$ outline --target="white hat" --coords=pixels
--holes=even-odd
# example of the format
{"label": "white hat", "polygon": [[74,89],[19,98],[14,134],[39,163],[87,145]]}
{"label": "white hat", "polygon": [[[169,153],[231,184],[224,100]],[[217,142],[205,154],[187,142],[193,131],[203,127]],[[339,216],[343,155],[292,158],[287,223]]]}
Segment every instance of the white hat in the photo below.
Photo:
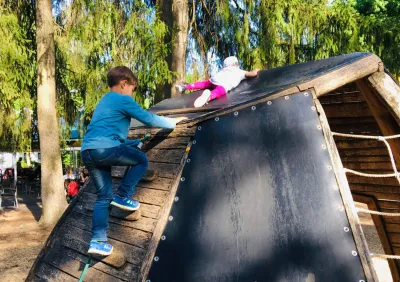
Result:
{"label": "white hat", "polygon": [[231,57],[227,57],[224,61],[224,67],[227,67],[232,66],[236,64],[238,64],[238,60],[237,57],[233,56],[229,56]]}

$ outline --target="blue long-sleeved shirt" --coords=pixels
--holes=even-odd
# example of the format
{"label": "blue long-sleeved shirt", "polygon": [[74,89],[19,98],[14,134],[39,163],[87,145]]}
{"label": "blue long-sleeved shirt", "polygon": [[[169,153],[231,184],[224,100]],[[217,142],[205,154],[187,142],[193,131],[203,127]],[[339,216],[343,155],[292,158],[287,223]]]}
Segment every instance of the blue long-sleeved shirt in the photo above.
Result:
{"label": "blue long-sleeved shirt", "polygon": [[[176,123],[173,119],[159,116],[150,113],[141,108],[134,100],[132,97],[114,92],[108,92],[100,101],[96,107],[89,125],[82,142],[81,150],[107,148],[115,147],[124,143],[127,138],[131,117],[151,127],[158,127],[160,128],[175,129]],[[129,144],[132,145],[139,144],[139,140],[133,141],[129,140]]]}

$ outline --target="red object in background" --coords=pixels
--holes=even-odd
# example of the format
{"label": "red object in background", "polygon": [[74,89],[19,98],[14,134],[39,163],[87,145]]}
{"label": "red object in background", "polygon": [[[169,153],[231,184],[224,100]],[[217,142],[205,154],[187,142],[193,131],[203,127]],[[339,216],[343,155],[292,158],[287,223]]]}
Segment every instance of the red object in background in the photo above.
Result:
{"label": "red object in background", "polygon": [[68,185],[68,187],[67,192],[69,196],[76,196],[78,194],[79,186],[77,182],[73,181],[71,181]]}
{"label": "red object in background", "polygon": [[11,168],[7,168],[7,170],[6,168],[3,176],[3,179],[13,178],[14,174],[14,170]]}

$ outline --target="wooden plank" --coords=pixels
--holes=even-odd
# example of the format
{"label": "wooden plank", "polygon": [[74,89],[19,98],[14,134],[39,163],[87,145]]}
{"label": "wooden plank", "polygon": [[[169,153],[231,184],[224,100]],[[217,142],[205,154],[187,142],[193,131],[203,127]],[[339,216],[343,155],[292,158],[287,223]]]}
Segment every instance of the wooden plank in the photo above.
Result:
{"label": "wooden plank", "polygon": [[[62,282],[76,282],[77,280],[76,278],[63,272],[57,268],[43,261],[40,264],[37,268],[34,274],[44,280],[41,280],[34,279],[31,281],[41,281]],[[32,280],[28,280],[26,281],[30,281]]]}
{"label": "wooden plank", "polygon": [[390,163],[390,157],[388,156],[343,156],[345,157],[341,157],[341,159],[343,163],[347,162],[352,163],[354,162],[359,163],[372,163],[381,162]]}
{"label": "wooden plank", "polygon": [[167,197],[167,200],[163,208],[161,217],[157,224],[155,229],[146,255],[143,261],[138,281],[145,282],[149,272],[157,247],[163,232],[164,232],[172,206],[180,181],[180,177],[181,175],[188,156],[188,152],[186,152],[183,158],[184,162],[182,164],[179,168],[179,172],[178,176],[175,180],[174,184],[173,184],[170,192]]}
{"label": "wooden plank", "polygon": [[381,61],[379,57],[373,54],[357,61],[349,65],[347,65],[333,71],[304,83],[297,85],[297,86],[301,91],[309,89],[314,87],[316,96],[319,97],[330,92],[331,91],[356,80],[369,75],[377,71],[378,69],[378,65]]}
{"label": "wooden plank", "polygon": [[[343,117],[336,117],[328,118],[328,123],[329,121],[330,126],[335,125],[341,125],[354,124],[361,125],[367,123],[373,123],[377,124],[375,119],[373,116],[370,116],[366,117],[358,117],[354,118],[348,117],[341,118]],[[360,139],[355,139],[358,140]]]}
{"label": "wooden plank", "polygon": [[[142,248],[146,248],[148,245],[152,233],[125,226],[124,226],[110,222],[109,227],[107,231],[108,237],[114,239]],[[92,225],[92,218],[78,213],[74,213],[73,215],[67,218],[66,223],[67,224],[71,225],[76,227],[90,232]]]}
{"label": "wooden plank", "polygon": [[366,195],[373,196],[378,200],[393,200],[400,201],[400,194],[396,193],[391,193],[373,192],[362,192],[362,194]]}
{"label": "wooden plank", "polygon": [[147,188],[151,188],[156,189],[169,191],[173,182],[173,179],[159,177],[153,181],[149,182],[139,182],[137,186],[138,187]]}
{"label": "wooden plank", "polygon": [[375,148],[386,148],[383,142],[376,140],[358,140],[347,138],[347,140],[338,140],[335,136],[335,141],[336,145],[340,152],[341,149],[354,149]]}
{"label": "wooden plank", "polygon": [[[391,162],[380,162],[368,163],[348,162],[344,162],[343,160],[343,165],[346,169],[347,168],[355,170],[361,169],[362,170],[372,170],[376,169],[391,170],[392,168],[392,173],[394,173]],[[399,169],[400,168],[400,164],[396,167]]]}
{"label": "wooden plank", "polygon": [[355,241],[366,278],[368,282],[374,281],[378,281],[368,249],[368,245],[365,238],[354,204],[350,188],[346,178],[337,148],[330,129],[328,121],[323,108],[319,101],[315,99],[315,102],[319,116],[323,132],[328,149],[333,165],[334,172],[337,180],[339,189],[345,209]]}
{"label": "wooden plank", "polygon": [[[82,196],[78,201],[78,206],[77,210],[80,210],[84,209],[92,211],[96,199],[96,195],[88,192],[85,192]],[[159,216],[160,207],[143,203],[141,203],[141,207],[140,208],[141,214],[143,217],[147,217],[157,219]],[[110,215],[113,216],[120,217],[120,213],[117,208],[112,208]]]}
{"label": "wooden plank", "polygon": [[[380,239],[382,246],[383,249],[385,254],[393,255],[394,253],[389,239],[388,232],[390,232],[387,225],[384,223],[381,216],[371,214],[371,217],[373,221]],[[389,267],[394,281],[400,281],[400,275],[398,266],[394,260],[388,260]],[[379,211],[379,209],[377,203],[375,199],[372,199],[368,204],[368,209],[371,210],[375,211]]]}
{"label": "wooden plank", "polygon": [[347,176],[348,182],[351,184],[371,184],[378,185],[391,186],[400,187],[399,183],[396,178],[393,177],[389,178],[372,178],[366,177],[350,174],[348,172]]}
{"label": "wooden plank", "polygon": [[175,138],[151,138],[147,144],[145,144],[144,149],[145,150],[154,149],[152,148],[159,149],[185,149],[187,145],[190,141],[192,137],[177,137]]}
{"label": "wooden plank", "polygon": [[[79,278],[86,263],[83,263],[70,257],[63,254],[57,252],[50,248],[46,253],[44,260],[48,263],[61,270],[77,278]],[[98,270],[94,268],[88,268],[85,277],[85,281],[97,281],[95,280],[102,281],[119,282],[122,280],[115,277],[107,274]]]}
{"label": "wooden plank", "polygon": [[398,124],[400,124],[400,86],[387,74],[383,72],[377,72],[368,77],[368,80],[371,84],[374,89],[378,92],[383,99],[387,107],[391,112],[393,117],[394,117]]}
{"label": "wooden plank", "polygon": [[355,124],[350,122],[347,124],[330,124],[331,126],[331,130],[335,132],[346,133],[355,134],[359,134],[363,135],[365,133],[372,133],[377,136],[381,135],[380,129],[378,125],[374,122],[375,123],[371,123]]}
{"label": "wooden plank", "polygon": [[388,151],[386,148],[382,147],[380,148],[376,148],[356,149],[343,149],[339,150],[340,155],[341,157],[350,156],[388,156]]}
{"label": "wooden plank", "polygon": [[[90,267],[98,270],[121,279],[126,281],[129,280],[133,280],[137,278],[139,267],[133,265],[129,263],[125,263],[122,267],[115,268],[104,263],[92,257],[92,262],[90,265]],[[70,257],[76,260],[86,264],[88,260],[88,256],[80,253],[72,249],[65,247],[60,244],[56,244],[56,248],[52,248],[57,252]]]}
{"label": "wooden plank", "polygon": [[400,209],[400,201],[378,201],[377,204],[379,208],[384,209]]}
{"label": "wooden plank", "polygon": [[161,162],[175,164],[180,164],[183,156],[185,152],[185,149],[153,149],[146,154],[148,158],[149,161],[157,162]]}
{"label": "wooden plank", "polygon": [[195,133],[197,129],[196,127],[190,127],[186,125],[180,126],[182,125],[178,125],[174,130],[163,129],[157,128],[138,128],[130,129],[128,136],[128,138],[132,139],[141,138],[145,136],[148,133],[152,135],[159,136],[164,136],[169,138],[182,137],[189,137],[194,136]]}
{"label": "wooden plank", "polygon": [[165,203],[166,199],[170,192],[158,190],[145,188],[138,188],[133,196],[133,199],[138,201],[142,203],[145,203],[153,205],[161,206]]}
{"label": "wooden plank", "polygon": [[372,114],[366,102],[356,102],[354,103],[332,104],[326,105],[325,104],[324,109],[328,118],[328,119],[333,118],[340,118],[349,117],[354,118],[359,117],[363,117],[363,118],[372,116]]}
{"label": "wooden plank", "polygon": [[[64,224],[59,234],[59,239],[61,244],[65,246],[75,250],[83,254],[86,254],[89,246],[89,242],[91,238],[91,232],[86,231],[82,229],[66,224]],[[109,238],[108,242],[114,246],[114,252],[118,252],[122,254],[127,262],[129,262],[135,265],[141,265],[141,263],[145,254],[145,250],[141,248],[115,240]],[[113,259],[111,255],[101,260],[103,263],[110,264]]]}
{"label": "wooden plank", "polygon": [[[400,133],[400,128],[398,124],[386,106],[380,95],[376,92],[367,79],[357,80],[357,85],[368,104],[384,136],[388,136],[398,134]],[[393,139],[388,141],[393,153],[393,155],[397,163],[400,163],[400,139]],[[391,104],[392,108],[396,105]],[[396,106],[399,107],[399,105]]]}
{"label": "wooden plank", "polygon": [[176,177],[178,173],[179,169],[179,164],[169,164],[163,163],[149,162],[149,169],[158,171],[160,177],[168,178],[172,178],[172,179]]}
{"label": "wooden plank", "polygon": [[[112,177],[117,178],[123,178],[126,170],[127,168],[127,166],[112,166],[111,171],[111,173]],[[150,182],[154,180],[158,177],[158,172],[153,170],[147,169],[145,173],[142,177],[140,181],[145,182]]]}
{"label": "wooden plank", "polygon": [[361,96],[359,91],[352,91],[354,92],[346,93],[330,93],[319,98],[320,101],[323,106],[326,104],[340,103],[359,102],[364,101],[364,98]]}
{"label": "wooden plank", "polygon": [[388,186],[379,185],[359,184],[353,184],[353,183],[350,185],[351,191],[357,192],[355,191],[362,192],[369,192],[388,193],[399,193],[400,191],[400,187]]}

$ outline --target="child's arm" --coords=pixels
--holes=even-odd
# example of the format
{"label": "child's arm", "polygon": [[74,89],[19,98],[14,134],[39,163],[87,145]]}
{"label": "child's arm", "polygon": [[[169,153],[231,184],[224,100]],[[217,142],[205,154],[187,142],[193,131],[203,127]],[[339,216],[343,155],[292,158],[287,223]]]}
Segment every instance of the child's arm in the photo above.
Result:
{"label": "child's arm", "polygon": [[184,118],[172,118],[164,117],[152,114],[145,110],[138,104],[136,102],[132,97],[126,96],[126,100],[123,106],[123,112],[131,117],[136,119],[142,123],[151,127],[171,129],[174,129],[179,121],[184,120]]}
{"label": "child's arm", "polygon": [[258,69],[256,69],[252,71],[245,71],[245,75],[247,79],[248,78],[257,77],[258,76],[258,72],[261,70]]}

